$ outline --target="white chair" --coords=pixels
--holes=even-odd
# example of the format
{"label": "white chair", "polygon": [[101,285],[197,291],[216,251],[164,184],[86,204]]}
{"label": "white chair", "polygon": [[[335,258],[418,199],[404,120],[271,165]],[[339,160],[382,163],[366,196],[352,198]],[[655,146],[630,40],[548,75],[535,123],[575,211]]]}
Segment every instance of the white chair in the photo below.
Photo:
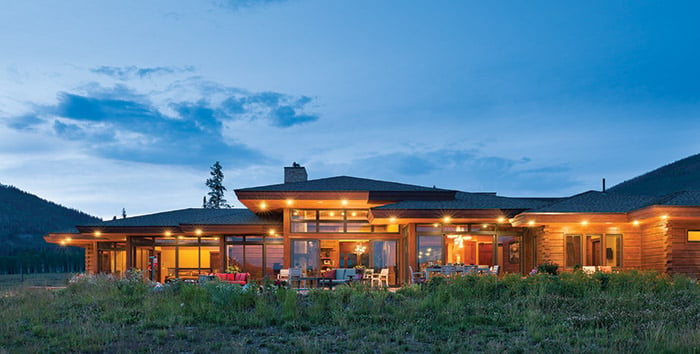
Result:
{"label": "white chair", "polygon": [[293,281],[297,280],[298,287],[301,287],[301,282],[302,272],[301,268],[290,268],[289,271],[289,279],[290,285],[291,285]]}
{"label": "white chair", "polygon": [[288,281],[289,279],[289,269],[280,269],[280,273],[277,275],[277,279],[281,281]]}
{"label": "white chair", "polygon": [[374,270],[370,268],[369,269],[365,269],[363,275],[362,279],[365,280],[370,280],[372,279],[374,274]]}
{"label": "white chair", "polygon": [[414,272],[411,266],[409,266],[410,278],[411,284],[421,284],[425,283],[425,274],[422,272]]}
{"label": "white chair", "polygon": [[490,274],[493,275],[498,276],[500,269],[500,265],[493,265],[490,270]]}
{"label": "white chair", "polygon": [[388,268],[384,268],[378,273],[373,274],[373,276],[371,280],[371,284],[373,287],[375,282],[376,282],[378,286],[382,286],[382,282],[384,282],[385,286],[387,287],[389,286],[388,282],[389,270]]}
{"label": "white chair", "polygon": [[594,266],[582,266],[581,270],[582,268],[583,273],[591,275],[592,274],[596,272],[596,267]]}

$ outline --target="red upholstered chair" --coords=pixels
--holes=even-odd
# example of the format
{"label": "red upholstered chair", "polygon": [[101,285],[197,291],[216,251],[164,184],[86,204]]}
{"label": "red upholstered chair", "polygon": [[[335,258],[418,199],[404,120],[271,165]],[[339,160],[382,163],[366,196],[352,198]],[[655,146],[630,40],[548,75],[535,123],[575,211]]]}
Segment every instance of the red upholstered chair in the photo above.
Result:
{"label": "red upholstered chair", "polygon": [[227,281],[227,273],[216,273],[217,278],[221,281]]}

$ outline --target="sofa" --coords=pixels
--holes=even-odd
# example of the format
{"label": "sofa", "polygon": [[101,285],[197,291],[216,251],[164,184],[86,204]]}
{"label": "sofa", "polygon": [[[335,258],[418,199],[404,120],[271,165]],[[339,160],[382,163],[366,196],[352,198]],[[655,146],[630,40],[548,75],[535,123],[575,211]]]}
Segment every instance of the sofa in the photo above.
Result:
{"label": "sofa", "polygon": [[333,288],[334,286],[347,283],[353,279],[357,279],[357,270],[354,268],[339,268],[337,269],[332,269],[325,272],[319,280],[319,285],[328,287]]}
{"label": "sofa", "polygon": [[250,273],[216,273],[216,277],[221,281],[233,284],[246,285],[249,280]]}

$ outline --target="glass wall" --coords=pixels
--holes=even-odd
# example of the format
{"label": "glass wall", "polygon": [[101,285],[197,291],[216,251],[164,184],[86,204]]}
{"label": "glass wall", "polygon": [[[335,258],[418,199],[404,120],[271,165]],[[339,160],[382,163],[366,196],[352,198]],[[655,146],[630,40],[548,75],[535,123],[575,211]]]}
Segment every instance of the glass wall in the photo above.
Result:
{"label": "glass wall", "polygon": [[622,235],[616,234],[608,234],[605,238],[605,248],[606,246],[605,259],[607,266],[620,267],[622,266]]}
{"label": "glass wall", "polygon": [[498,247],[494,248],[494,238],[497,233],[496,224],[442,224],[437,223],[433,224],[416,224],[417,244],[417,255],[419,268],[423,268],[430,265],[451,264],[465,264],[491,266],[497,262],[506,271],[520,272],[520,236],[512,231],[499,237]]}
{"label": "glass wall", "polygon": [[240,271],[250,273],[252,278],[261,278],[265,277],[272,278],[276,277],[282,267],[283,261],[283,238],[277,235],[242,235],[240,236],[226,236],[226,263],[227,267],[234,267],[240,269]]}
{"label": "glass wall", "polygon": [[398,232],[398,225],[394,224],[390,225],[370,225],[368,218],[368,210],[364,209],[321,209],[317,210],[313,209],[295,209],[291,211],[291,233],[374,233],[393,233]]}
{"label": "glass wall", "polygon": [[146,278],[161,282],[166,282],[176,278],[191,281],[197,281],[199,274],[207,274],[218,271],[219,243],[219,237],[179,237],[131,237],[133,263],[135,268],[142,270]]}
{"label": "glass wall", "polygon": [[588,234],[584,235],[565,235],[565,241],[566,261],[565,263],[567,267],[586,266],[605,266],[620,267],[622,259],[622,235],[618,234]]}
{"label": "glass wall", "polygon": [[418,236],[418,264],[421,269],[436,264],[442,264],[442,236]]}
{"label": "glass wall", "polygon": [[291,245],[292,247],[292,261],[291,263],[293,268],[301,268],[304,273],[308,275],[314,275],[319,274],[320,253],[319,252],[319,240],[293,240]]}
{"label": "glass wall", "polygon": [[124,242],[98,242],[98,273],[109,273],[117,275],[123,274],[126,270],[126,251]]}

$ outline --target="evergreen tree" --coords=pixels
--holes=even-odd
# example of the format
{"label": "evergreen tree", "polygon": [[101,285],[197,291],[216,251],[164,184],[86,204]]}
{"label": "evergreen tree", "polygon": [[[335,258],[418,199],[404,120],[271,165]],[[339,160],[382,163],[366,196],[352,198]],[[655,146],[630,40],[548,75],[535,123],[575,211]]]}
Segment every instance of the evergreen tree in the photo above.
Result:
{"label": "evergreen tree", "polygon": [[223,185],[223,180],[224,176],[219,161],[216,161],[212,167],[210,172],[211,178],[206,180],[206,185],[210,188],[210,192],[208,193],[209,199],[206,204],[206,207],[216,209],[222,208],[226,208],[230,207],[226,202],[224,198],[224,193],[226,189]]}

